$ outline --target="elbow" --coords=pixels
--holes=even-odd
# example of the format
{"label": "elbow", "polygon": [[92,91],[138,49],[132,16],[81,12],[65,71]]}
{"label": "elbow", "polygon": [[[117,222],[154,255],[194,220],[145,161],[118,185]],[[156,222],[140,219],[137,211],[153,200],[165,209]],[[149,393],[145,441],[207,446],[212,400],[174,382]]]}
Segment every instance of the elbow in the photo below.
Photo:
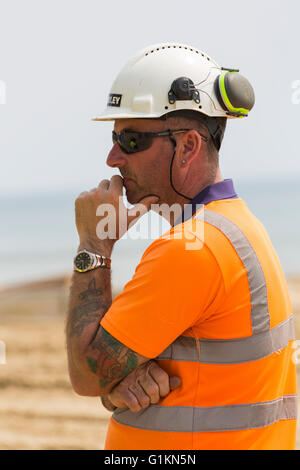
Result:
{"label": "elbow", "polygon": [[84,378],[74,377],[70,376],[71,384],[74,391],[77,395],[88,397],[93,397],[100,396],[102,395],[100,387],[98,386],[94,383],[92,383]]}
{"label": "elbow", "polygon": [[77,395],[82,396],[92,396],[94,395],[90,395],[91,391],[89,387],[88,388],[84,382],[84,381],[73,378],[75,377],[70,376],[71,383],[73,390]]}
{"label": "elbow", "polygon": [[97,397],[106,395],[108,393],[107,388],[103,389],[100,385],[99,380],[95,375],[89,374],[83,375],[73,371],[69,367],[69,375],[71,384],[74,391],[77,395],[89,397]]}
{"label": "elbow", "polygon": [[72,387],[75,393],[80,396],[89,397],[94,397],[99,396],[99,393],[89,387],[87,387],[83,384],[79,383],[76,383],[72,382]]}

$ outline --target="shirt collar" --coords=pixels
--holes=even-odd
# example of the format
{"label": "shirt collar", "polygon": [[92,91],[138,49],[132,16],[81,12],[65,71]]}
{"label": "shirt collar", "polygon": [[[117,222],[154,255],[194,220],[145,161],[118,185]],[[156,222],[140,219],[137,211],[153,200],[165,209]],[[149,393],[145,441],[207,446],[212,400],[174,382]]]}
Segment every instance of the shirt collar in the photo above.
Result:
{"label": "shirt collar", "polygon": [[225,199],[230,199],[239,198],[235,191],[232,179],[226,179],[222,181],[208,186],[192,199],[189,204],[185,205],[184,210],[179,218],[174,225],[176,225],[184,221],[189,219],[197,210],[197,205],[205,205],[213,201]]}

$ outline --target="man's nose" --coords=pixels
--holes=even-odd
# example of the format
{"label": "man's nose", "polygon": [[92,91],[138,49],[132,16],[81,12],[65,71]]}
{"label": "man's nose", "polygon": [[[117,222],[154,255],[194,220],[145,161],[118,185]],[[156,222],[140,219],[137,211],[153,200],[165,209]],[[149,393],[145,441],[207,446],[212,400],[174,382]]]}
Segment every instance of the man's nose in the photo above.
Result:
{"label": "man's nose", "polygon": [[109,153],[106,162],[107,165],[111,167],[121,167],[125,165],[126,163],[126,159],[123,153],[118,144],[119,143],[115,143]]}

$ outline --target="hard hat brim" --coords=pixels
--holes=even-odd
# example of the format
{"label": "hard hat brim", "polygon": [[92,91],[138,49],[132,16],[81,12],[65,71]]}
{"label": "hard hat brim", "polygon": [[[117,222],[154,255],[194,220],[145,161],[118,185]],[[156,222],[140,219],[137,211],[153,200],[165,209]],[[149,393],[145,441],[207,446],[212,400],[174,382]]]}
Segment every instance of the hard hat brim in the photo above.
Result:
{"label": "hard hat brim", "polygon": [[117,114],[100,115],[99,117],[95,117],[90,120],[95,121],[113,121],[119,119],[153,119],[161,117],[159,116],[161,115],[153,114],[153,115],[137,113],[130,113],[126,114],[126,113],[119,114],[115,113]]}

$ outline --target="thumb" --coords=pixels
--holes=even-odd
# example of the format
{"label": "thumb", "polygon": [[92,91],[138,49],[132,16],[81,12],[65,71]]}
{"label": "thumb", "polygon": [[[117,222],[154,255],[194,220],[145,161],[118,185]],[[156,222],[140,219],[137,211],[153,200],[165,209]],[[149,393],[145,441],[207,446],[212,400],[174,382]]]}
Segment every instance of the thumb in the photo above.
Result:
{"label": "thumb", "polygon": [[173,376],[169,378],[170,389],[173,390],[180,386],[181,384],[181,380],[180,378],[176,376]]}
{"label": "thumb", "polygon": [[159,197],[154,195],[150,195],[143,198],[143,199],[139,201],[139,204],[143,204],[147,208],[148,212],[151,208],[151,205],[154,204],[155,204],[159,201]]}
{"label": "thumb", "polygon": [[137,222],[137,220],[141,217],[151,209],[151,205],[157,203],[159,199],[159,196],[149,195],[140,200],[133,208],[128,211],[128,220],[129,224]]}

